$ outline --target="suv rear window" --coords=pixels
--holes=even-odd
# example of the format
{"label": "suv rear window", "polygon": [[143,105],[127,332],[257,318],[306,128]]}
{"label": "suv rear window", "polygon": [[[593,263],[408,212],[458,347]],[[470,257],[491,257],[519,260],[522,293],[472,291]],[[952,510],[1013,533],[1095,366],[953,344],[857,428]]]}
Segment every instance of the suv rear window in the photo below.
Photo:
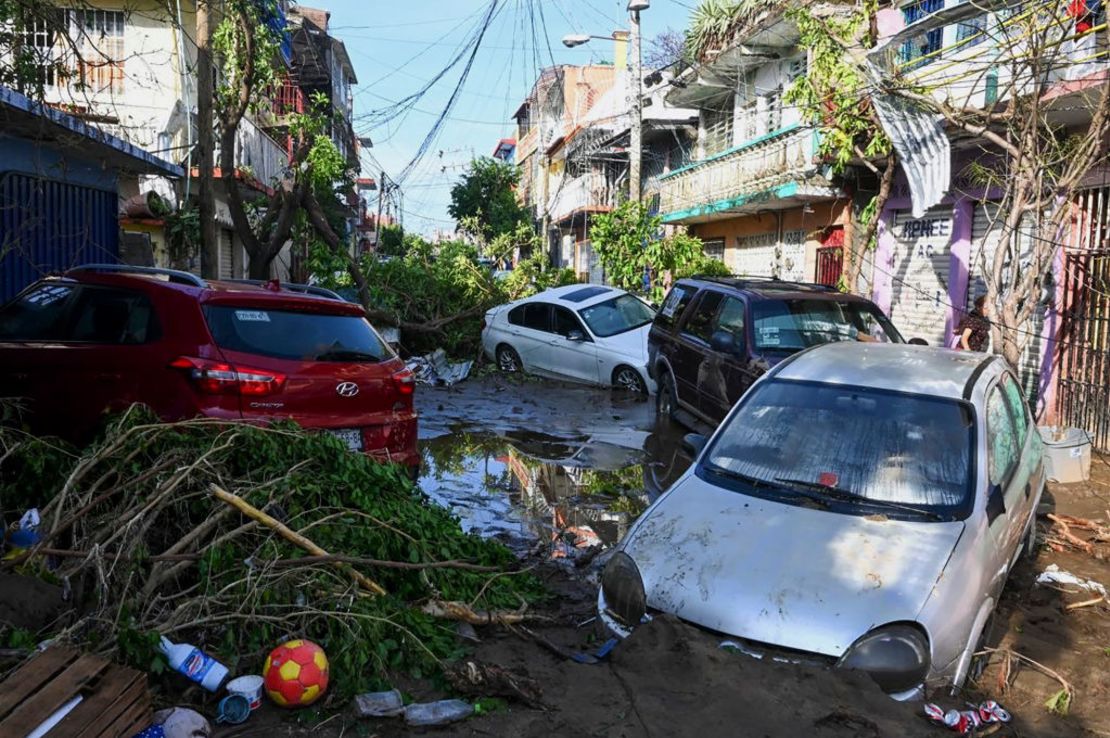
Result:
{"label": "suv rear window", "polygon": [[0,340],[62,340],[64,333],[64,319],[76,287],[72,285],[46,283],[25,292],[0,310]]}
{"label": "suv rear window", "polygon": [[669,329],[679,319],[697,292],[697,288],[691,285],[680,285],[673,287],[664,300],[662,305],[655,318],[655,325]]}
{"label": "suv rear window", "polygon": [[393,358],[394,354],[380,338],[365,318],[360,317],[228,306],[207,306],[205,312],[209,328],[217,345],[228,350],[276,358],[309,361],[378,362]]}

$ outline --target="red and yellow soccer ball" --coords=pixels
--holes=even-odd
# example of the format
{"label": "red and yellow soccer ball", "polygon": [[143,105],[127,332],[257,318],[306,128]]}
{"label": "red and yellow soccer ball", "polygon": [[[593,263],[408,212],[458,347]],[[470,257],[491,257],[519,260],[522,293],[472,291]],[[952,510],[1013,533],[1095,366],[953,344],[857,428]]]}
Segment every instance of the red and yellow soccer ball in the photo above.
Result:
{"label": "red and yellow soccer ball", "polygon": [[312,704],[326,691],[329,675],[329,667],[326,655],[321,647],[307,640],[294,640],[283,644],[274,649],[266,659],[263,672],[265,690],[270,698],[278,705],[284,707],[304,707]]}

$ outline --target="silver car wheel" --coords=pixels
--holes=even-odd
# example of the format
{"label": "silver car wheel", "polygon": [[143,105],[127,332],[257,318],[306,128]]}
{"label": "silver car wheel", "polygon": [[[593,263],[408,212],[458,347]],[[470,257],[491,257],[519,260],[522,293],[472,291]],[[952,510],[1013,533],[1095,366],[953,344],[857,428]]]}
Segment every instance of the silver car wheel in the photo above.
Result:
{"label": "silver car wheel", "polygon": [[644,381],[637,371],[629,367],[621,367],[616,372],[613,379],[613,383],[615,387],[640,394],[646,394],[647,390]]}
{"label": "silver car wheel", "polygon": [[519,355],[514,349],[506,345],[498,346],[496,353],[497,363],[500,370],[509,373],[514,373],[520,371],[522,367]]}

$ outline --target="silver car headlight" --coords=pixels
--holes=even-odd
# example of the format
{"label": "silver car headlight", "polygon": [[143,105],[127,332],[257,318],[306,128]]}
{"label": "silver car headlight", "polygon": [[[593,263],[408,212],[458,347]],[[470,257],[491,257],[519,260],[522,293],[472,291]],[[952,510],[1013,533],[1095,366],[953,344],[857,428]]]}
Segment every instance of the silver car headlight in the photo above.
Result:
{"label": "silver car headlight", "polygon": [[893,624],[874,629],[860,638],[846,651],[837,664],[838,668],[860,670],[868,673],[886,693],[896,693],[908,691],[923,683],[930,667],[931,659],[928,641],[924,633],[916,627],[904,624]]}
{"label": "silver car headlight", "polygon": [[637,566],[631,557],[621,550],[612,556],[602,572],[601,585],[608,612],[624,625],[631,627],[639,625],[646,612],[646,596],[642,578]]}

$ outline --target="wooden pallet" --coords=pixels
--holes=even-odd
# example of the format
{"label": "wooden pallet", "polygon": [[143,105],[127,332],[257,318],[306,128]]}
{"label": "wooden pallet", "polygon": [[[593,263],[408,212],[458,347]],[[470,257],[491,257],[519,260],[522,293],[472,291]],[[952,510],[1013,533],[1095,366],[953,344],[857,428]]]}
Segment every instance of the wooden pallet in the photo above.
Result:
{"label": "wooden pallet", "polygon": [[0,735],[4,738],[23,738],[74,697],[80,695],[83,699],[61,722],[46,734],[46,738],[129,738],[150,725],[151,706],[145,673],[113,664],[99,657],[84,655],[70,648],[52,647],[35,656],[0,684]]}

